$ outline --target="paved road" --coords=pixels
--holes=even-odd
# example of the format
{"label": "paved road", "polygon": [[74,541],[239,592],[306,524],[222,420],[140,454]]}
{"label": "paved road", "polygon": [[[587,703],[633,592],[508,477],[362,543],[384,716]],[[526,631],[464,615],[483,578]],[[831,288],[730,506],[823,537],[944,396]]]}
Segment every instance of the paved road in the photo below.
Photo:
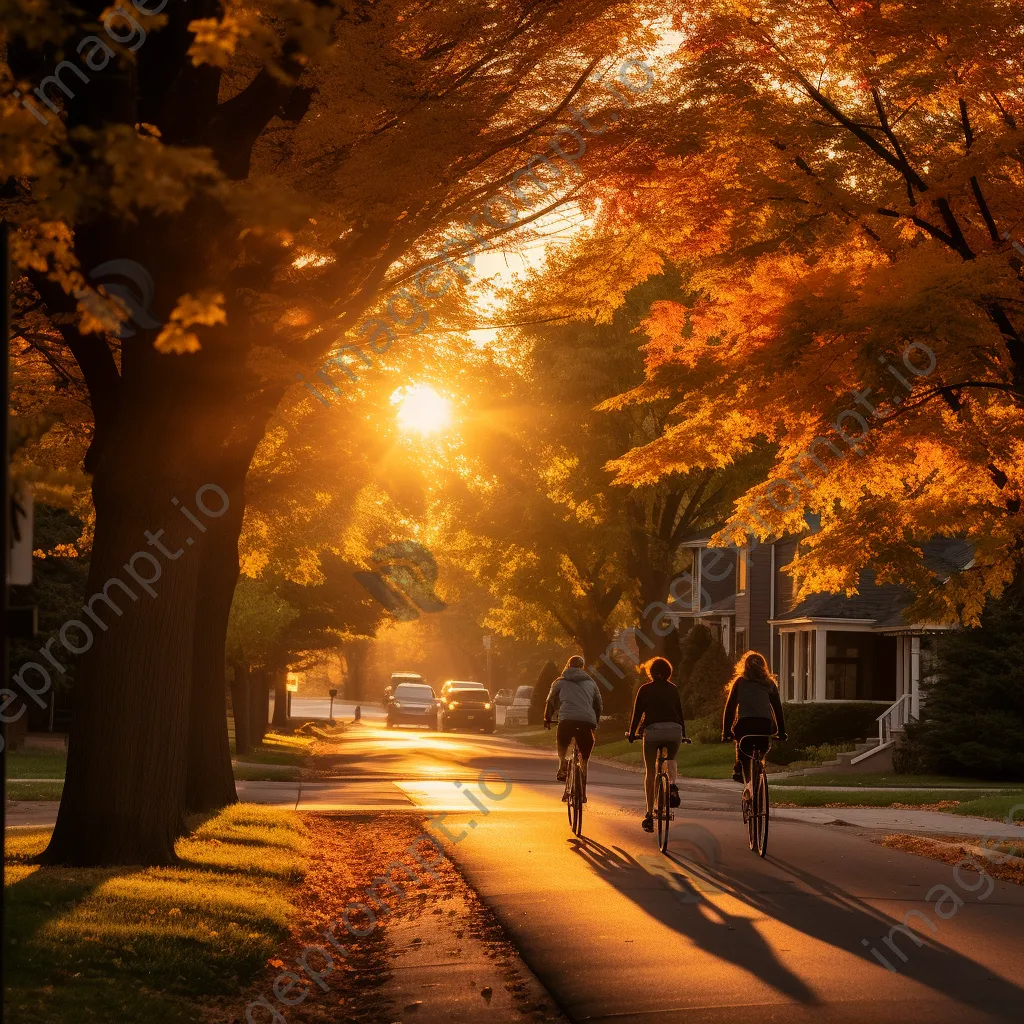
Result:
{"label": "paved road", "polygon": [[[456,839],[449,853],[508,930],[527,961],[572,1020],[626,1023],[676,1019],[717,1024],[741,1017],[760,1022],[860,1024],[874,1019],[899,1024],[1019,1020],[1024,977],[1020,945],[1024,916],[1024,889],[962,871],[957,882],[953,867],[875,845],[858,827],[778,819],[772,827],[770,857],[762,862],[747,849],[734,787],[720,783],[687,783],[668,859],[639,828],[639,775],[593,764],[583,841],[569,835],[551,756],[496,737],[394,732],[368,726],[346,744],[332,771],[346,783],[303,789],[303,805],[328,810],[370,775],[365,806],[373,804],[372,792],[393,794],[395,812],[413,804],[445,813],[444,825]],[[463,796],[479,770],[498,768],[512,781],[510,794],[483,814]],[[891,932],[909,912],[913,933]],[[490,772],[492,792],[499,795],[508,787]],[[896,969],[891,971],[872,955],[873,949]]]}
{"label": "paved road", "polygon": [[[1024,908],[1024,888],[871,843],[881,824],[893,830],[978,833],[990,827],[1020,837],[1022,829],[926,812],[811,808],[780,811],[773,820],[769,858],[762,861],[749,852],[738,813],[738,787],[728,782],[683,780],[683,801],[667,859],[638,827],[642,809],[639,775],[614,766],[593,764],[583,841],[570,836],[551,755],[493,736],[390,730],[367,722],[349,734],[323,779],[301,783],[239,783],[241,798],[329,812],[378,812],[384,828],[389,814],[430,811],[455,841],[444,841],[452,858],[506,928],[530,966],[572,1020],[624,1024],[685,1018],[688,1024],[732,1024],[738,1018],[771,1024],[833,1024],[1018,1021],[1024,993],[1024,959],[1020,955]],[[483,770],[496,797],[493,801],[476,788]],[[51,804],[34,806],[48,817],[57,807]],[[467,790],[485,805],[485,813],[471,803]]]}

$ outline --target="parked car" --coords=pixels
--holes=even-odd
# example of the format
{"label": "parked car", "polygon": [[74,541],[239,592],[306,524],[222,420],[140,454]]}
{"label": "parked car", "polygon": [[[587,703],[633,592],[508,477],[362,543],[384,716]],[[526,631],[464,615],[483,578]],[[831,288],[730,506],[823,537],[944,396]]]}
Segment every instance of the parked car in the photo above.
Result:
{"label": "parked car", "polygon": [[424,726],[432,730],[438,730],[438,701],[431,687],[423,682],[401,682],[395,688],[387,706],[387,727],[392,728],[404,724]]}
{"label": "parked car", "polygon": [[517,688],[505,711],[504,725],[527,724],[531,698],[534,686],[524,685]]}
{"label": "parked car", "polygon": [[445,681],[442,687],[440,698],[443,702],[447,700],[448,695],[452,689],[477,689],[487,693],[486,687],[482,684],[476,681],[456,680],[450,679]]}
{"label": "parked car", "polygon": [[402,683],[410,683],[425,684],[425,679],[418,673],[407,671],[400,671],[398,672],[392,672],[390,681],[392,685],[386,689],[393,691],[396,686]]}
{"label": "parked car", "polygon": [[447,683],[443,692],[440,723],[443,730],[451,731],[457,728],[466,728],[477,729],[490,733],[495,731],[496,725],[494,705],[486,688],[479,684],[464,685],[456,683],[450,687]]}
{"label": "parked car", "polygon": [[532,698],[534,687],[529,685],[524,685],[517,688],[512,702],[513,706],[524,706],[528,707]]}

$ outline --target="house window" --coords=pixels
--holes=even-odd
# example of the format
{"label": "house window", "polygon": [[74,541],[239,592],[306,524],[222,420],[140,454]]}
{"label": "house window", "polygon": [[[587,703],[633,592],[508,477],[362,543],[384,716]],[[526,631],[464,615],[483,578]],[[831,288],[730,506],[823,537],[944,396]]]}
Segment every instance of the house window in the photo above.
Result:
{"label": "house window", "polygon": [[856,636],[839,632],[830,632],[828,644],[826,648],[826,700],[854,700],[858,698],[858,686],[861,659],[860,641]]}
{"label": "house window", "polygon": [[745,550],[740,550],[737,555],[737,582],[736,593],[744,593],[747,589],[747,559]]}

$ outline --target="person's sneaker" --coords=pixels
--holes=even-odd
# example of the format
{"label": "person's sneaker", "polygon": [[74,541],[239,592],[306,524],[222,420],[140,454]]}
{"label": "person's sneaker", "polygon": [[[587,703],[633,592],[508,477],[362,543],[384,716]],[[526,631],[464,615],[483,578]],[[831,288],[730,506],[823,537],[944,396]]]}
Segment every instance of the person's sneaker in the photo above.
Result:
{"label": "person's sneaker", "polygon": [[567,775],[567,769],[559,768],[556,774],[556,780],[562,782],[566,781]]}
{"label": "person's sneaker", "polygon": [[649,833],[653,833],[654,829],[654,822],[653,815],[647,815],[642,820],[642,826],[643,830]]}
{"label": "person's sneaker", "polygon": [[676,808],[680,806],[681,802],[677,785],[673,782],[670,786],[670,796],[669,801],[670,807]]}

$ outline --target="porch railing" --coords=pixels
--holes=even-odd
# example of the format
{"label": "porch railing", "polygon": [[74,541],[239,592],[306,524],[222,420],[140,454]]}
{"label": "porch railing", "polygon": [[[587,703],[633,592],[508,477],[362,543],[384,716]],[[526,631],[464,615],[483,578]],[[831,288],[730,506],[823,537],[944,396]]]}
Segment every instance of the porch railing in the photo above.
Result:
{"label": "porch railing", "polygon": [[879,729],[879,746],[887,743],[892,739],[894,734],[902,732],[907,724],[913,719],[911,706],[912,696],[909,692],[899,698],[884,712],[877,718]]}

